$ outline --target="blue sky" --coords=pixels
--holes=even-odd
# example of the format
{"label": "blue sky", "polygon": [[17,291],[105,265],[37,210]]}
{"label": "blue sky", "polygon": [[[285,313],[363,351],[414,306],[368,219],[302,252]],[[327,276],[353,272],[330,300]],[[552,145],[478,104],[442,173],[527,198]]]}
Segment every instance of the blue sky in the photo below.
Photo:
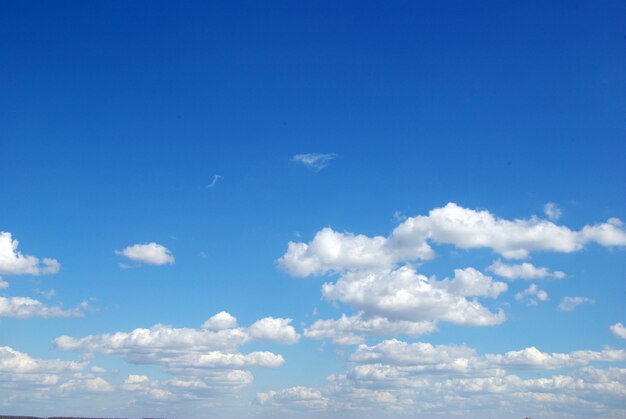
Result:
{"label": "blue sky", "polygon": [[0,127],[0,409],[5,414],[192,418],[215,417],[534,417],[623,417],[626,413],[625,247],[624,92],[626,88],[626,4],[617,1],[575,2],[367,2],[15,2],[0,4]]}

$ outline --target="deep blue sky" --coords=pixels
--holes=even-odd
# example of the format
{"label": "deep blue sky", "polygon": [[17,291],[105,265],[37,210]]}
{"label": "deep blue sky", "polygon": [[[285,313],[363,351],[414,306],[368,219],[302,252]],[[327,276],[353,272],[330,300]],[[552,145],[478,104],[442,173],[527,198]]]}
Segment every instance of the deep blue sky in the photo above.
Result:
{"label": "deep blue sky", "polygon": [[[0,318],[0,343],[40,359],[76,359],[79,355],[57,351],[49,342],[61,335],[80,337],[164,324],[197,329],[209,316],[226,309],[244,326],[266,316],[292,319],[299,334],[318,317],[327,320],[356,309],[321,299],[320,285],[337,277],[292,278],[276,265],[290,241],[308,242],[324,227],[358,234],[387,236],[398,223],[392,214],[423,215],[450,202],[512,220],[543,216],[543,204],[554,201],[564,212],[558,222],[574,230],[615,217],[626,220],[626,141],[626,3],[619,1],[392,1],[150,2],[1,1],[0,10],[0,231],[11,232],[24,254],[58,259],[62,269],[53,276],[1,276],[11,284],[3,296],[26,296],[68,309],[89,298],[90,307],[82,318]],[[550,301],[530,308],[512,298],[531,282],[510,282],[505,301],[485,301],[486,307],[506,309],[508,321],[486,329],[440,323],[439,331],[416,340],[442,344],[467,344],[484,354],[534,347],[550,353],[625,345],[607,331],[610,324],[625,322],[624,248],[591,246],[576,254],[536,253],[530,262],[568,273],[566,280],[537,284],[549,291]],[[346,356],[353,350],[303,338],[296,346],[251,343],[253,349],[282,353],[287,363],[278,370],[254,370],[255,382],[243,394],[247,404],[257,392],[299,385],[322,388],[328,374],[346,371]],[[440,247],[437,258],[417,269],[426,276],[453,277],[453,269],[471,266],[482,271],[500,256],[488,249],[457,252],[452,245]],[[167,247],[177,259],[174,265],[119,268],[124,259],[113,251],[151,241]],[[336,157],[321,171],[310,170],[291,158],[300,153],[335,153]],[[565,315],[556,308],[562,296],[586,296],[597,302]],[[106,358],[120,373],[106,378],[115,386],[142,367]],[[34,290],[56,290],[50,302]],[[56,407],[74,407],[72,397],[57,402]],[[44,413],[11,406],[17,414]],[[222,177],[215,187],[207,188],[216,174]],[[366,337],[370,345],[382,339]],[[158,379],[160,368],[149,370]]]}

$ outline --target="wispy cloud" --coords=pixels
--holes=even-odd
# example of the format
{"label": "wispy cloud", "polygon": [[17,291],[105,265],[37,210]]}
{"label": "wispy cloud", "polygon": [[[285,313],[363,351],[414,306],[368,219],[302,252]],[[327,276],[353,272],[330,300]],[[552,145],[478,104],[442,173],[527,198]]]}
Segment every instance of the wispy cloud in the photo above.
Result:
{"label": "wispy cloud", "polygon": [[558,306],[559,310],[563,311],[570,312],[574,311],[579,305],[586,303],[594,304],[595,300],[585,297],[580,297],[576,296],[576,297],[565,296],[561,301]]}
{"label": "wispy cloud", "polygon": [[336,153],[308,153],[304,154],[298,154],[293,156],[291,160],[302,164],[306,166],[315,171],[319,171],[327,167],[330,161],[338,157]]}
{"label": "wispy cloud", "polygon": [[218,174],[215,174],[211,182],[207,185],[207,188],[212,188],[216,186],[222,179],[222,176]]}

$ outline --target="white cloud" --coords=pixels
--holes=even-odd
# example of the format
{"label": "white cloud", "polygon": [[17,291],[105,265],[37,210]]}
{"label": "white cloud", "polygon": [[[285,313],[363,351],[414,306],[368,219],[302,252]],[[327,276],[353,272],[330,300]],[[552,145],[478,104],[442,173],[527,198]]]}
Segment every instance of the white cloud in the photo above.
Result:
{"label": "white cloud", "polygon": [[114,386],[109,383],[105,380],[100,377],[96,377],[94,378],[89,378],[77,380],[70,380],[62,384],[58,387],[61,392],[84,393],[100,393],[104,392],[106,393],[114,391]]}
{"label": "white cloud", "polygon": [[64,310],[56,306],[48,306],[37,300],[26,297],[4,297],[0,296],[0,317],[11,317],[20,319],[24,319],[32,317],[83,317],[83,312],[79,309],[83,307],[68,310]]}
{"label": "white cloud", "polygon": [[624,339],[626,339],[626,328],[621,324],[623,323],[617,323],[615,324],[610,326],[610,329],[613,334],[618,337]]}
{"label": "white cloud", "polygon": [[331,160],[332,160],[338,157],[335,153],[308,153],[304,154],[298,154],[293,156],[291,160],[302,164],[316,171],[319,171],[327,167]]}
{"label": "white cloud", "polygon": [[175,260],[170,251],[165,247],[152,241],[151,243],[141,244],[137,244],[127,247],[121,251],[115,251],[116,254],[124,256],[134,261],[148,264],[157,265],[173,264]]}
{"label": "white cloud", "polygon": [[[327,300],[343,302],[373,316],[381,316],[395,320],[422,321],[435,321],[439,320],[458,324],[475,325],[493,325],[502,323],[506,318],[502,310],[492,313],[477,301],[466,299],[464,295],[456,294],[457,280],[439,281],[417,274],[412,268],[402,267],[391,271],[358,271],[346,273],[335,283],[325,283],[322,288],[323,295]],[[457,285],[462,293],[468,292],[463,286]],[[486,292],[483,288],[480,293]]]}
{"label": "white cloud", "polygon": [[[626,369],[613,368],[601,369],[593,368],[590,364],[602,362],[623,362],[626,358],[626,351],[607,348],[601,351],[575,351],[568,353],[545,353],[532,346],[517,351],[481,355],[473,348],[456,345],[434,345],[422,342],[408,343],[393,339],[372,346],[360,345],[348,359],[349,369],[343,374],[329,376],[325,387],[320,389],[297,387],[257,394],[256,402],[261,405],[278,406],[296,411],[305,408],[315,408],[304,403],[307,399],[323,401],[322,407],[340,414],[379,417],[390,415],[377,409],[391,410],[404,413],[407,417],[427,417],[445,414],[465,417],[518,416],[528,414],[551,417],[585,416],[620,417],[625,412],[622,400],[626,392]],[[566,368],[566,375],[560,374],[545,376],[538,374],[539,378],[521,378],[508,370],[554,371]],[[363,410],[374,411],[367,414]]]}
{"label": "white cloud", "polygon": [[388,268],[400,262],[432,259],[435,255],[429,243],[450,244],[463,249],[489,248],[509,259],[526,258],[532,251],[571,252],[580,250],[590,241],[605,246],[626,246],[626,232],[618,219],[612,218],[606,223],[587,226],[578,232],[535,217],[527,219],[506,220],[497,217],[486,211],[478,211],[461,207],[451,202],[445,207],[432,209],[427,216],[409,217],[394,229],[388,237],[379,236],[371,237],[337,232],[328,227],[319,231],[310,243],[289,242],[287,251],[277,262],[279,266],[293,276],[305,276],[339,272],[352,269]]}
{"label": "white cloud", "polygon": [[550,202],[545,204],[544,208],[544,212],[547,217],[551,220],[554,221],[558,220],[561,216],[562,215],[562,211],[561,210],[557,204],[553,202]]}
{"label": "white cloud", "polygon": [[0,289],[5,289],[9,288],[9,283],[6,281],[1,278],[3,277],[0,277]]}
{"label": "white cloud", "polygon": [[511,280],[520,279],[530,280],[550,277],[558,279],[563,279],[565,276],[565,272],[557,271],[552,272],[548,269],[544,267],[537,267],[530,263],[525,262],[520,264],[506,264],[499,260],[497,260],[488,267],[487,270],[497,275]]}
{"label": "white cloud", "polygon": [[24,255],[17,249],[19,244],[17,240],[13,240],[10,232],[0,232],[0,274],[12,274],[17,275],[21,274],[42,275],[54,274],[58,272],[60,268],[60,264],[57,260],[49,258],[40,259],[36,257],[28,255]]}
{"label": "white cloud", "polygon": [[225,311],[221,311],[207,320],[203,324],[201,328],[216,331],[237,328],[237,322],[236,318],[229,313]]}
{"label": "white cloud", "polygon": [[297,386],[277,391],[261,392],[256,394],[255,402],[261,405],[302,407],[310,409],[325,409],[329,407],[329,402],[328,398],[324,397],[320,391],[302,386]]}
{"label": "white cloud", "polygon": [[493,281],[491,277],[485,275],[473,268],[467,268],[465,269],[454,269],[455,275],[453,279],[444,279],[438,283],[438,287],[445,289],[453,295],[468,297],[474,296],[481,297],[497,298],[502,293],[508,291],[508,286],[506,283]]}
{"label": "white cloud", "polygon": [[293,320],[291,319],[266,317],[257,321],[251,325],[248,329],[251,337],[257,339],[273,341],[287,344],[296,343],[300,337],[289,323]]}
{"label": "white cloud", "polygon": [[293,327],[289,325],[292,320],[267,317],[256,322],[248,328],[237,327],[235,318],[226,312],[220,312],[206,321],[201,329],[177,328],[161,325],[156,325],[149,329],[141,328],[128,332],[87,336],[82,338],[63,336],[57,338],[52,342],[56,348],[65,351],[82,351],[93,354],[98,353],[117,356],[133,364],[161,366],[164,370],[177,378],[186,380],[190,377],[201,377],[205,391],[229,391],[240,387],[252,381],[252,374],[241,369],[256,367],[277,368],[284,364],[283,357],[272,352],[260,351],[243,354],[238,352],[239,347],[255,340],[273,341],[279,343],[295,343],[299,338]]}
{"label": "white cloud", "polygon": [[425,321],[418,322],[399,320],[391,320],[380,316],[366,317],[363,312],[359,312],[357,315],[349,316],[342,314],[341,318],[334,320],[318,320],[305,330],[303,334],[306,338],[313,339],[331,339],[333,343],[343,345],[350,345],[363,343],[366,336],[372,335],[377,336],[393,336],[401,334],[414,337],[420,336],[437,330],[437,322]]}
{"label": "white cloud", "polygon": [[562,311],[572,312],[580,305],[586,303],[594,304],[595,300],[585,297],[581,297],[577,296],[573,297],[569,296],[564,296],[557,308]]}
{"label": "white cloud", "polygon": [[57,360],[44,360],[32,358],[27,354],[13,349],[13,348],[6,346],[0,347],[0,373],[19,374],[53,374],[65,372],[79,372],[85,367],[86,363],[82,362]]}
{"label": "white cloud", "polygon": [[548,299],[548,295],[546,291],[539,289],[536,284],[531,284],[527,289],[521,292],[515,294],[515,298],[517,301],[521,301],[529,297],[535,297],[537,300],[533,299],[535,298],[530,298],[528,305],[536,305],[538,300],[541,301],[545,301]]}

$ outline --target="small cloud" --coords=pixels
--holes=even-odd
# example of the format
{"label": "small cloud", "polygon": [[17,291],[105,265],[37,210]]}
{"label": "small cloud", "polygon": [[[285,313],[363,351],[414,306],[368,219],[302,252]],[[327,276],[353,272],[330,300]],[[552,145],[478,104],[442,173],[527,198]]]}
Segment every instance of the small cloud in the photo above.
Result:
{"label": "small cloud", "polygon": [[406,220],[407,218],[407,216],[403,214],[403,213],[399,211],[395,211],[393,215],[394,220],[398,222],[401,222]]}
{"label": "small cloud", "polygon": [[556,271],[552,272],[548,269],[544,267],[537,267],[529,263],[525,262],[521,264],[513,265],[506,264],[499,260],[497,260],[488,267],[487,270],[499,276],[506,278],[510,280],[520,279],[530,280],[549,277],[560,279],[565,278],[565,273],[561,271]]}
{"label": "small cloud", "polygon": [[542,301],[542,302],[548,300],[548,296],[547,292],[538,288],[535,284],[531,284],[527,289],[514,295],[517,301],[521,301],[527,298],[529,298],[528,306],[534,306],[538,304],[537,300]]}
{"label": "small cloud", "polygon": [[9,288],[9,283],[6,281],[1,278],[3,277],[0,277],[0,289],[5,289]]}
{"label": "small cloud", "polygon": [[618,337],[622,339],[626,339],[626,328],[621,324],[623,323],[617,323],[615,324],[610,326],[610,329],[613,334]]}
{"label": "small cloud", "polygon": [[50,299],[56,296],[56,291],[53,289],[47,290],[49,291],[44,291],[39,289],[35,289],[35,293],[36,293],[43,296],[47,299]]}
{"label": "small cloud", "polygon": [[544,212],[547,217],[551,220],[554,221],[558,220],[561,216],[562,215],[562,211],[561,210],[557,204],[553,202],[549,202],[544,205]]}
{"label": "small cloud", "polygon": [[291,160],[302,164],[306,166],[315,171],[319,171],[323,169],[328,166],[329,162],[338,156],[334,153],[308,153],[306,154],[298,154],[293,156]]}
{"label": "small cloud", "polygon": [[594,304],[595,300],[585,297],[580,297],[576,296],[574,297],[567,296],[563,298],[557,308],[562,311],[571,312],[575,310],[578,306],[585,303]]}
{"label": "small cloud", "polygon": [[[134,261],[142,263],[155,265],[174,264],[175,260],[169,249],[157,243],[151,242],[152,243],[141,244],[137,244],[127,247],[121,251],[115,251],[116,254],[124,256]],[[120,264],[120,268],[127,268],[127,265]]]}
{"label": "small cloud", "polygon": [[215,174],[211,182],[207,185],[207,188],[212,188],[214,187],[221,181],[222,177],[221,175],[217,174]]}

